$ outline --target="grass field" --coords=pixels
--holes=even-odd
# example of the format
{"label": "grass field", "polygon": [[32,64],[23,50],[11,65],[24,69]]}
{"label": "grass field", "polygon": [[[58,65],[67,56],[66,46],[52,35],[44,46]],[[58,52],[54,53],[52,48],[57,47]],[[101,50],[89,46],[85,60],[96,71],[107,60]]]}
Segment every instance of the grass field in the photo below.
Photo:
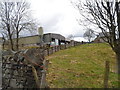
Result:
{"label": "grass field", "polygon": [[111,49],[107,44],[89,44],[91,45],[86,44],[84,45],[79,46],[68,48],[70,49],[62,50],[51,55],[46,57],[50,62],[48,70],[47,77],[48,84],[50,87],[51,88],[103,88],[104,73],[105,67],[105,61],[108,60],[110,61],[110,68],[109,83],[109,87],[117,87],[117,75],[115,72],[115,67],[116,69],[115,62],[115,55],[113,51]]}

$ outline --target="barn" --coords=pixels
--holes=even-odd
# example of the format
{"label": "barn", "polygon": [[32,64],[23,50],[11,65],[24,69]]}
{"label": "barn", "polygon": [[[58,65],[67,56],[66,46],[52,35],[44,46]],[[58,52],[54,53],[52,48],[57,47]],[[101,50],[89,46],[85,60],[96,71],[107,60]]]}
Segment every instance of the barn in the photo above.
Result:
{"label": "barn", "polygon": [[52,46],[60,45],[65,44],[65,37],[59,34],[52,33],[48,33],[43,35],[43,40],[44,44],[48,44]]}

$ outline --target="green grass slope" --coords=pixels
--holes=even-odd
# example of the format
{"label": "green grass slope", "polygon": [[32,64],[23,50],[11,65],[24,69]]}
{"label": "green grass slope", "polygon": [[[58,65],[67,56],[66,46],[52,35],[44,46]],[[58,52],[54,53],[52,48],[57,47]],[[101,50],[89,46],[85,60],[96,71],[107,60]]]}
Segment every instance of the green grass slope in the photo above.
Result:
{"label": "green grass slope", "polygon": [[48,70],[47,77],[48,84],[50,87],[51,88],[103,88],[104,73],[105,67],[105,61],[108,60],[110,61],[110,68],[109,83],[109,87],[117,87],[117,75],[115,72],[115,67],[116,69],[115,62],[115,55],[111,48],[106,44],[89,44],[91,45],[86,44],[84,45],[79,46],[68,48],[70,49],[62,50],[51,55],[47,57],[46,58],[51,61],[50,62]]}

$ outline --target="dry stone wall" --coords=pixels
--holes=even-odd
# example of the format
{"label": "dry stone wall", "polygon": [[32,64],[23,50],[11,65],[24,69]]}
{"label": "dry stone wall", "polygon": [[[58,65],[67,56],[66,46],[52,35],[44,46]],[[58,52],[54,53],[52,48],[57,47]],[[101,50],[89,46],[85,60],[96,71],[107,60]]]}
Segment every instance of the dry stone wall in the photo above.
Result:
{"label": "dry stone wall", "polygon": [[2,61],[3,65],[2,63],[2,75],[3,73],[2,77],[3,81],[2,79],[2,88],[8,90],[6,89],[13,88],[38,88],[37,84],[36,83],[34,75],[32,70],[32,66],[34,66],[37,72],[38,80],[39,78],[39,84],[40,82],[43,68],[42,67],[44,59],[44,55],[43,50],[38,48],[39,49],[32,49],[24,51],[16,52],[11,52],[9,51],[3,52]]}

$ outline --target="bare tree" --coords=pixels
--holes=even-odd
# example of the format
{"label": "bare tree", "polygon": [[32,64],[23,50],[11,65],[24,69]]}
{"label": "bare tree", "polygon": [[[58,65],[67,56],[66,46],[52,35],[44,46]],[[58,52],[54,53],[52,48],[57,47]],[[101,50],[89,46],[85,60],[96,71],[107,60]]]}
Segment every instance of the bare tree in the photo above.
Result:
{"label": "bare tree", "polygon": [[79,3],[77,4],[76,5],[79,11],[82,12],[80,11],[85,11],[87,13],[86,16],[82,14],[86,20],[87,21],[88,21],[93,24],[97,25],[97,26],[102,32],[106,38],[108,40],[105,42],[109,43],[109,44],[113,50],[116,54],[117,66],[118,66],[117,70],[118,68],[118,84],[120,88],[120,1],[118,0],[109,0],[111,1],[107,0],[86,0],[86,2],[82,4],[81,5],[81,1],[79,0]]}
{"label": "bare tree", "polygon": [[84,38],[88,40],[90,43],[92,39],[93,38],[95,37],[94,31],[90,29],[86,30],[86,32],[84,34]]}
{"label": "bare tree", "polygon": [[[3,27],[1,27],[4,33],[5,34],[9,36],[8,38],[10,42],[11,48],[13,50],[19,50],[19,38],[20,32],[27,30],[29,31],[36,30],[35,28],[36,26],[35,27],[35,23],[32,18],[31,16],[30,18],[30,9],[29,5],[30,6],[27,2],[23,1],[24,2],[1,2],[0,5],[0,16],[2,21],[1,22],[1,26]],[[13,38],[17,38],[15,39],[13,41]],[[14,47],[15,45],[16,47],[16,48]]]}
{"label": "bare tree", "polygon": [[[8,3],[7,5],[6,1],[4,4],[2,3],[0,3],[0,10],[1,24],[2,28],[7,31],[9,38],[11,46],[12,51],[13,49],[13,44],[12,35],[13,31],[11,29],[11,22],[12,24],[11,20],[12,22],[12,17],[10,13],[12,12],[13,8],[13,3]],[[3,7],[2,5],[3,4]]]}

